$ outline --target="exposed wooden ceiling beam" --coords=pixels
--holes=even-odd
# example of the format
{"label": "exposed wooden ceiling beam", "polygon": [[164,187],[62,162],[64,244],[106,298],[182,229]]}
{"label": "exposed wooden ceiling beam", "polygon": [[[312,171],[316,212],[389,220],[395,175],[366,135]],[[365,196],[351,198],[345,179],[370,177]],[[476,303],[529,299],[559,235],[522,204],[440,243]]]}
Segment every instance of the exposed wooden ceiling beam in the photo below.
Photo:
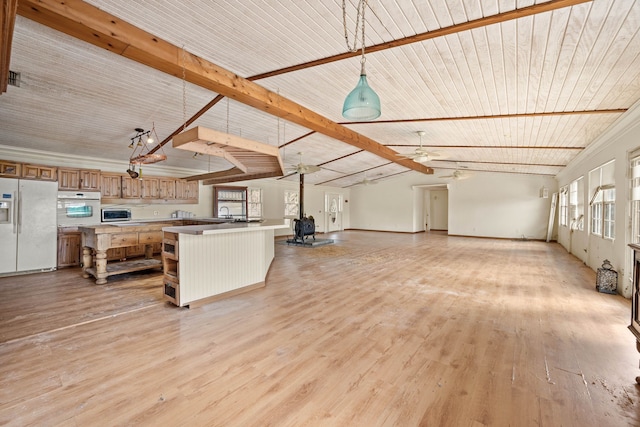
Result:
{"label": "exposed wooden ceiling beam", "polygon": [[[517,9],[438,29],[366,47],[364,52],[371,53],[431,39],[507,21],[584,3],[593,0],[551,0],[551,1]],[[328,57],[303,63],[256,75],[248,78],[251,81],[262,79],[342,60],[362,55],[359,50],[355,52],[346,52]]]}
{"label": "exposed wooden ceiling beam", "polygon": [[410,169],[427,174],[433,174],[433,169],[408,159],[399,158],[396,152],[372,139],[358,133],[298,104],[210,62],[165,41],[91,5],[79,0],[20,0],[18,4],[18,14],[82,40],[158,70],[185,80],[257,109],[287,120],[335,139],[365,150]]}
{"label": "exposed wooden ceiling beam", "polygon": [[[485,145],[481,146],[473,145],[441,145],[423,144],[423,147],[434,148],[448,148],[461,149],[529,149],[552,150],[584,150],[586,147],[581,147],[559,146],[555,147],[549,146],[529,146],[507,145]],[[414,144],[390,144],[387,146],[401,147],[418,147]]]}
{"label": "exposed wooden ceiling beam", "polygon": [[[432,160],[432,162],[453,163],[477,164],[496,165],[524,166],[531,166],[554,167],[558,167],[562,168],[568,166],[565,164],[556,164],[534,163],[510,162],[479,161],[473,160],[472,161],[466,160],[461,160],[447,159],[445,160]],[[438,167],[436,168],[447,168],[445,167]]]}
{"label": "exposed wooden ceiling beam", "polygon": [[402,123],[423,122],[453,121],[474,120],[501,119],[520,118],[543,117],[548,117],[572,115],[614,114],[624,114],[629,109],[622,109],[583,110],[575,111],[545,112],[528,113],[506,114],[490,115],[472,116],[450,117],[428,118],[399,119],[387,120],[378,120],[371,122],[340,122],[341,125],[376,124]]}
{"label": "exposed wooden ceiling beam", "polygon": [[9,75],[11,50],[16,13],[18,4],[18,0],[2,0],[2,6],[0,9],[0,94],[6,92],[7,90]]}

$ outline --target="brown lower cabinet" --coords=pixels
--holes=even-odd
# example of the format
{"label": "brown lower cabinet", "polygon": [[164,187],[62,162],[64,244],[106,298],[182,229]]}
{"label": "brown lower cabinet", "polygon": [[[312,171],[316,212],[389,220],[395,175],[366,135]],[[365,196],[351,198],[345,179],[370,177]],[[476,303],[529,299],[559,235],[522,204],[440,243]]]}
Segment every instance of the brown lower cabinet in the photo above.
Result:
{"label": "brown lower cabinet", "polygon": [[80,266],[81,254],[81,245],[82,233],[75,231],[67,231],[61,230],[58,234],[58,243],[57,266],[59,268]]}
{"label": "brown lower cabinet", "polygon": [[[57,268],[76,267],[81,266],[82,254],[82,232],[72,231],[61,229],[58,233],[58,245]],[[114,248],[107,250],[107,261],[116,261],[145,256],[145,245],[137,245],[137,246]],[[153,244],[153,255],[161,253],[162,247],[162,243],[157,243]]]}

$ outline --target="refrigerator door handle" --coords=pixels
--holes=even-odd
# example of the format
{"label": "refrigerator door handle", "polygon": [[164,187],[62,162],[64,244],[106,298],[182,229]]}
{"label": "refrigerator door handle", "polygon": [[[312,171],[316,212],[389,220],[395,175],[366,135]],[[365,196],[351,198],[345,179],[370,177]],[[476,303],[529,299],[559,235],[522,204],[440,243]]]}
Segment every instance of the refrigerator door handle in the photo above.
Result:
{"label": "refrigerator door handle", "polygon": [[17,205],[17,217],[16,215],[17,231],[19,235],[21,233],[22,217],[22,201],[21,194],[22,193],[18,192]]}
{"label": "refrigerator door handle", "polygon": [[12,217],[11,219],[13,231],[13,235],[17,233],[17,215],[18,211],[17,200],[17,192],[14,192],[13,199],[12,208],[13,212],[11,213]]}

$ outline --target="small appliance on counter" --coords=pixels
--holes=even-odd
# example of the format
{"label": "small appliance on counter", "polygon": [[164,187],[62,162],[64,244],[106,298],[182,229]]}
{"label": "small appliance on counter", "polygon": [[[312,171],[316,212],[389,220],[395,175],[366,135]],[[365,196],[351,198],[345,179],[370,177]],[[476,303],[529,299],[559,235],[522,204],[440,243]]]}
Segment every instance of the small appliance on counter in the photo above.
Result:
{"label": "small appliance on counter", "polygon": [[181,218],[179,219],[186,218],[194,218],[195,216],[195,214],[191,212],[179,210],[175,211],[174,211],[171,216],[173,218]]}
{"label": "small appliance on counter", "polygon": [[127,221],[131,221],[131,210],[124,208],[103,208],[101,211],[102,222],[110,222]]}

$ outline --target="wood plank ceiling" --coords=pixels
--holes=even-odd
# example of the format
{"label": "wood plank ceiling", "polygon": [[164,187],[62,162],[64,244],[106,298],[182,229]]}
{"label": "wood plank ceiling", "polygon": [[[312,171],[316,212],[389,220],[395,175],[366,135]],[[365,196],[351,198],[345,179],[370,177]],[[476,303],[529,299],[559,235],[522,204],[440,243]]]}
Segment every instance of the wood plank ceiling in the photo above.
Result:
{"label": "wood plank ceiling", "polygon": [[[20,72],[20,87],[10,86],[0,98],[0,145],[127,161],[130,153],[127,147],[136,127],[154,128],[159,137],[168,141],[171,134],[207,104],[213,105],[191,123],[279,147],[286,166],[302,162],[323,166],[322,171],[306,176],[306,183],[347,187],[367,178],[381,179],[418,168],[393,153],[411,154],[421,142],[416,131],[425,131],[421,141],[428,150],[440,152],[444,156],[425,165],[435,169],[436,178],[460,167],[480,172],[555,175],[640,98],[640,3],[626,0],[518,0],[492,1],[470,0],[393,1],[369,0],[366,32],[368,81],[382,99],[382,117],[371,123],[346,123],[341,117],[342,101],[358,80],[360,58],[346,52],[340,2],[269,2],[256,0],[239,2],[129,1],[92,0],[87,2],[44,0],[40,2],[19,1],[12,42],[10,70]],[[144,48],[134,61],[35,22],[33,7],[63,8],[69,15],[89,4],[174,46],[172,75],[144,64]],[[249,81],[265,94],[260,106],[240,87],[208,87],[192,76],[191,61],[197,57]],[[223,159],[186,154],[165,145],[166,165],[192,169],[194,174],[230,169]],[[354,30],[355,8],[348,2],[348,30]]]}

